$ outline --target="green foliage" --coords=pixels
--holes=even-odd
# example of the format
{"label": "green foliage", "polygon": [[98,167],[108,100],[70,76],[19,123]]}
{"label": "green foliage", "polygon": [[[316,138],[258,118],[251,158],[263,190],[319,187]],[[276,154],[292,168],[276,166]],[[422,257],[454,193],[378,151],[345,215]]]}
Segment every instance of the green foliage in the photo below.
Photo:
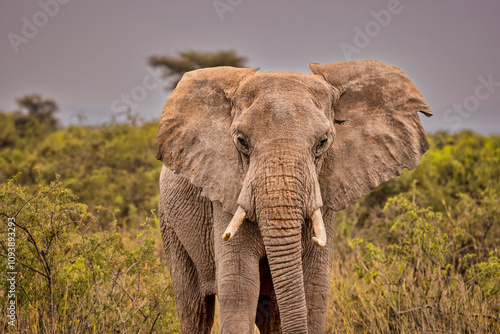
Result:
{"label": "green foliage", "polygon": [[[40,121],[39,119],[30,115],[25,115],[19,112],[9,113],[4,113],[0,111],[0,147],[2,155],[6,158],[5,154],[8,150],[17,157],[23,154],[30,146],[35,144],[47,136],[52,130],[48,124]],[[20,161],[10,161],[8,160],[4,162],[17,164]],[[6,164],[1,165],[3,166],[10,167]]]}
{"label": "green foliage", "polygon": [[244,67],[247,60],[244,57],[237,55],[235,51],[229,50],[228,51],[208,52],[189,51],[185,52],[179,52],[177,57],[167,56],[153,56],[149,58],[149,65],[153,67],[162,69],[164,73],[164,78],[171,78],[172,82],[169,88],[171,91],[176,87],[182,76],[186,72],[202,68],[222,66]]}
{"label": "green foliage", "polygon": [[38,167],[43,181],[47,183],[54,180],[54,174],[59,173],[68,186],[82,201],[95,209],[102,205],[106,208],[95,212],[103,226],[109,226],[116,219],[119,225],[130,225],[137,227],[152,208],[158,207],[158,181],[162,164],[155,159],[155,138],[158,127],[157,121],[139,125],[111,123],[98,127],[73,125],[54,132],[47,132],[42,135],[30,137],[40,123],[34,118],[29,128],[19,127],[13,122],[11,114],[0,114],[0,121],[8,133],[8,140],[0,151],[0,161],[2,165],[0,172],[0,179],[8,179],[20,172],[19,181],[23,184],[33,186],[36,182],[36,174],[32,168]]}
{"label": "green foliage", "polygon": [[[489,253],[488,259],[484,262],[477,263],[468,269],[466,277],[469,278],[469,282],[474,282],[480,287],[484,294],[484,295],[488,297],[499,298],[500,292],[500,260],[498,256],[498,250],[496,249]],[[467,254],[470,256],[471,254]]]}
{"label": "green foliage", "polygon": [[[57,179],[47,185],[39,184],[35,190],[19,185],[15,179],[0,185],[0,212],[4,218],[16,217],[16,245],[15,249],[17,278],[17,328],[19,333],[95,333],[122,332],[148,333],[153,331],[170,333],[178,331],[172,288],[169,282],[169,276],[164,264],[160,262],[155,246],[159,230],[159,223],[155,216],[146,220],[136,240],[128,241],[115,229],[96,232],[97,218],[88,211],[87,205],[76,202],[76,196]],[[7,293],[0,296],[1,312],[6,315]],[[0,254],[5,257],[8,250],[3,238],[0,242]],[[0,328],[7,328],[7,317],[0,317]],[[7,272],[7,261],[1,261],[0,268],[1,273]],[[0,224],[0,233],[7,236],[7,224]],[[2,279],[2,284],[7,292],[7,281]]]}
{"label": "green foliage", "polygon": [[431,147],[415,170],[406,172],[400,177],[386,183],[366,196],[353,206],[337,214],[336,236],[334,241],[337,251],[334,261],[328,318],[327,323],[329,332],[345,332],[412,333],[421,331],[483,333],[500,332],[500,270],[497,247],[500,242],[500,176],[500,138],[495,136],[485,137],[464,131],[453,135],[439,133],[430,137]]}

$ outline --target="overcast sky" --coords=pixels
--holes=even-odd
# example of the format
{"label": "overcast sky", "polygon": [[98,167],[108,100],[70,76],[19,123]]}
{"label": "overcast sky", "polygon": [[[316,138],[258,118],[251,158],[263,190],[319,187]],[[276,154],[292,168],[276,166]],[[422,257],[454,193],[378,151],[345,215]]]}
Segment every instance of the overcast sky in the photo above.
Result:
{"label": "overcast sky", "polygon": [[435,113],[434,117],[423,120],[426,131],[442,129],[453,131],[463,128],[469,128],[481,133],[500,133],[500,0],[370,0],[321,1],[263,0],[152,0],[142,1],[120,0],[97,1],[57,0],[0,0],[0,110],[9,111],[16,109],[15,99],[29,93],[37,93],[57,101],[61,110],[59,116],[65,124],[69,122],[78,123],[77,113],[87,115],[86,124],[96,124],[110,119],[125,95],[129,95],[135,111],[145,119],[158,119],[168,94],[153,78],[146,61],[150,55],[173,55],[186,50],[214,51],[232,49],[249,59],[248,67],[261,67],[261,71],[277,70],[309,73],[308,63],[315,62],[324,64],[348,60],[377,59],[399,67],[414,81]]}

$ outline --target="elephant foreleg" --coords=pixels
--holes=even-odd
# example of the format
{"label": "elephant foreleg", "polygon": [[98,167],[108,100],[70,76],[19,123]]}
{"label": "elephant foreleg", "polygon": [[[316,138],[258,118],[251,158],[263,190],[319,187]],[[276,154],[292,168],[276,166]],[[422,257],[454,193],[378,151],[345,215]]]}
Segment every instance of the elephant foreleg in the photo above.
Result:
{"label": "elephant foreleg", "polygon": [[326,312],[328,304],[328,299],[332,261],[332,245],[331,241],[333,236],[334,214],[333,211],[328,211],[323,213],[327,235],[327,245],[324,247],[319,247],[311,242],[312,232],[312,228],[306,224],[303,235],[303,248],[304,246],[303,261],[304,279],[306,298],[308,313],[308,333],[313,334],[324,334],[324,329]]}
{"label": "elephant foreleg", "polygon": [[194,334],[203,333],[210,334],[213,323],[215,304],[215,296],[203,294],[196,268],[186,251],[174,233],[171,229],[166,228],[161,232],[163,233],[167,252],[167,257],[175,295],[177,310],[181,325],[182,333]]}
{"label": "elephant foreleg", "polygon": [[255,320],[260,288],[259,271],[259,259],[263,254],[262,242],[255,239],[260,237],[256,225],[245,222],[230,241],[223,241],[222,236],[232,216],[218,210],[214,207],[214,232],[214,239],[216,266],[217,293],[219,304],[220,330],[224,334],[254,334]]}

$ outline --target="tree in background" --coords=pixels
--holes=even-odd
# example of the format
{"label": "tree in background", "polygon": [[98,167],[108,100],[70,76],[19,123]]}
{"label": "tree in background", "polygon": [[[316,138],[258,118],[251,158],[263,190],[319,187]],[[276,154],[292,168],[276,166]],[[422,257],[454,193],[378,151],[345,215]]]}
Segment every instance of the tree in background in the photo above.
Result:
{"label": "tree in background", "polygon": [[59,126],[59,122],[55,115],[60,109],[55,101],[51,99],[45,99],[38,94],[32,94],[30,95],[26,95],[16,100],[17,103],[20,108],[27,110],[29,116],[32,116],[38,119],[40,123],[44,123],[48,125],[53,131]]}
{"label": "tree in background", "polygon": [[[60,124],[55,115],[59,110],[57,103],[51,99],[45,99],[36,93],[30,95],[26,95],[16,100],[19,110],[11,112],[6,112],[0,111],[0,149],[6,148],[23,150],[29,147],[33,147],[44,138],[58,129]],[[7,154],[9,160],[13,157],[12,152]],[[3,162],[1,158],[3,151],[0,154],[0,163]]]}
{"label": "tree in background", "polygon": [[149,65],[155,68],[161,68],[164,72],[164,77],[173,80],[167,90],[172,90],[176,87],[182,76],[186,72],[202,68],[222,66],[245,67],[247,60],[247,58],[237,55],[235,51],[227,50],[228,51],[208,52],[201,52],[195,51],[179,52],[177,57],[167,56],[151,56],[148,61]]}

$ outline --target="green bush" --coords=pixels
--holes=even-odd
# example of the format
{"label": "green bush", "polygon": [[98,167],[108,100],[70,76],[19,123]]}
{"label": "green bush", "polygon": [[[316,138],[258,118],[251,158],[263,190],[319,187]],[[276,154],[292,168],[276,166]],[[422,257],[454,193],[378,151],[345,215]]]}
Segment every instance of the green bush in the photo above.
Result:
{"label": "green bush", "polygon": [[463,333],[500,333],[500,265],[497,248],[500,243],[500,138],[496,136],[485,137],[465,131],[450,135],[441,132],[430,137],[431,147],[415,170],[406,172],[400,177],[386,183],[366,196],[353,206],[337,214],[336,236],[333,242],[336,246],[332,275],[327,326],[329,333],[345,332],[350,333],[412,333],[421,331]]}
{"label": "green bush", "polygon": [[[4,218],[14,217],[16,222],[16,270],[17,324],[15,333],[122,333],[129,331],[136,333],[148,333],[152,331],[171,333],[178,330],[173,294],[166,266],[160,262],[155,246],[159,231],[159,223],[154,215],[146,220],[136,240],[127,242],[116,227],[100,230],[95,216],[91,214],[85,204],[78,203],[75,195],[57,179],[32,191],[18,184],[15,179],[0,185],[0,212]],[[7,314],[7,294],[0,296],[1,312]],[[12,330],[6,317],[0,317],[0,328]],[[0,255],[7,256],[7,246],[2,237]],[[7,236],[7,224],[1,224],[0,235]],[[7,261],[1,261],[0,268],[1,273],[7,272]],[[7,292],[7,281],[2,279],[2,284]]]}
{"label": "green bush", "polygon": [[[94,212],[103,228],[116,218],[119,225],[125,225],[132,228],[137,228],[151,209],[157,207],[159,198],[158,181],[161,169],[161,163],[155,159],[155,138],[158,128],[158,122],[151,122],[140,125],[111,123],[97,127],[72,125],[56,131],[40,131],[38,119],[28,116],[22,116],[32,121],[30,126],[19,126],[15,121],[21,116],[0,113],[0,128],[5,128],[6,138],[0,148],[0,179],[6,180],[21,172],[23,173],[17,178],[22,185],[36,186],[38,173],[43,177],[39,181],[47,184],[55,179],[54,175],[59,174],[69,188],[79,197],[81,202],[93,207],[104,206],[108,209]],[[36,166],[39,171],[34,172]]]}

